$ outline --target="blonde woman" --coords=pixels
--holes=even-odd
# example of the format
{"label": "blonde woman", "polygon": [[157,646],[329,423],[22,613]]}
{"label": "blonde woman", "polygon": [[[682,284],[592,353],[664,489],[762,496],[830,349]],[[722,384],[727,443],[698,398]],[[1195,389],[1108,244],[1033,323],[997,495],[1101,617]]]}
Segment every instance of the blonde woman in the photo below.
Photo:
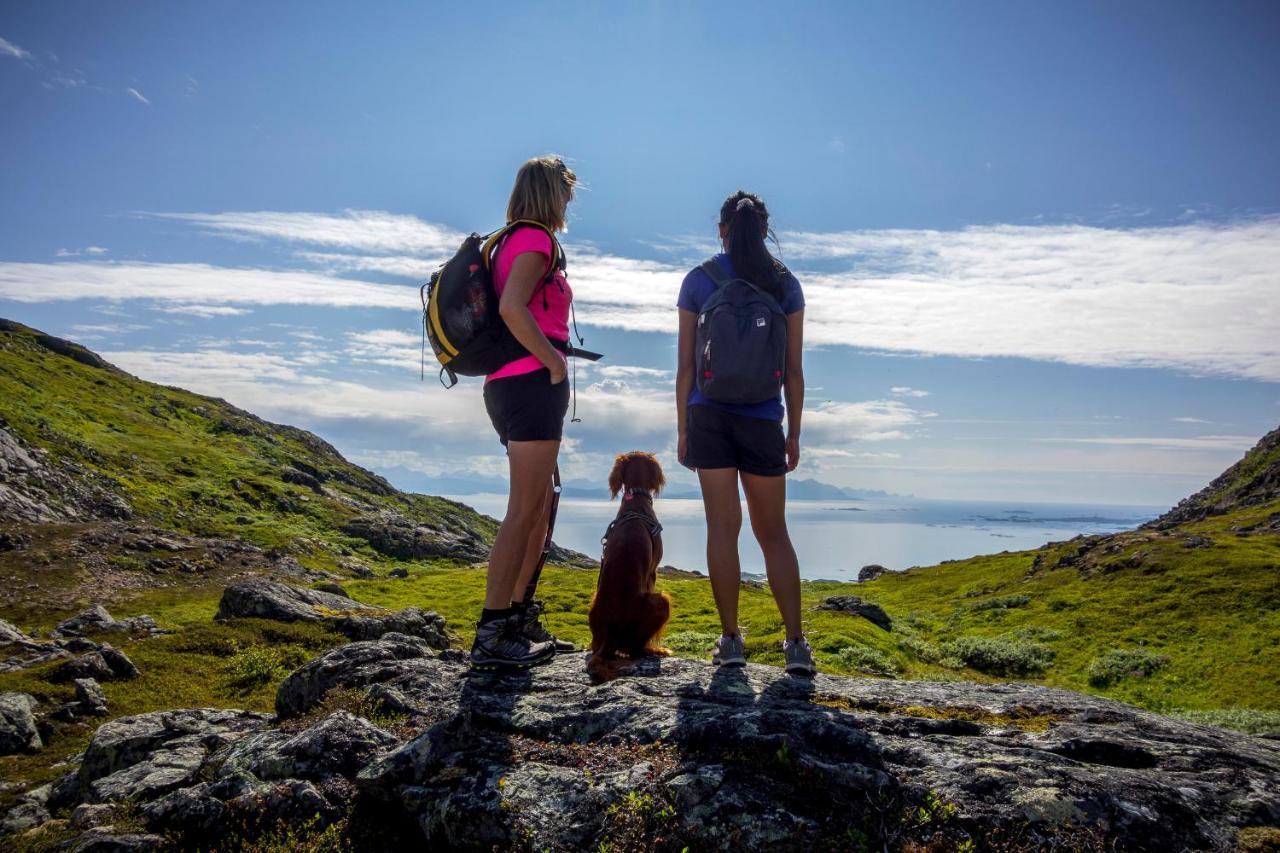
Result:
{"label": "blonde woman", "polygon": [[557,640],[540,622],[540,603],[524,606],[516,596],[526,588],[542,553],[551,503],[551,477],[556,466],[569,399],[565,351],[569,340],[568,326],[572,293],[564,273],[563,255],[552,233],[565,230],[567,209],[578,179],[560,157],[544,156],[531,159],[519,168],[507,208],[507,222],[530,221],[539,225],[520,226],[509,232],[493,255],[493,278],[502,318],[514,339],[511,360],[486,378],[484,392],[486,410],[508,457],[510,488],[507,509],[490,555],[485,601],[471,652],[472,666],[484,669],[526,668],[546,661],[558,651],[572,651],[572,644]]}

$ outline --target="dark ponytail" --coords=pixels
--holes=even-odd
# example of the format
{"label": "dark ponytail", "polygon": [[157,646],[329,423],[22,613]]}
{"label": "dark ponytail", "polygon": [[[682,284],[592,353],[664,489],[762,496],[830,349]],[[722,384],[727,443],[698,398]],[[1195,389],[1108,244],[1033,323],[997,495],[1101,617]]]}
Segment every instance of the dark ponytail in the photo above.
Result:
{"label": "dark ponytail", "polygon": [[763,200],[754,194],[740,190],[727,198],[720,211],[720,223],[727,226],[726,247],[735,275],[748,281],[770,294],[781,303],[785,298],[781,268],[765,246],[765,235],[768,230],[768,212]]}

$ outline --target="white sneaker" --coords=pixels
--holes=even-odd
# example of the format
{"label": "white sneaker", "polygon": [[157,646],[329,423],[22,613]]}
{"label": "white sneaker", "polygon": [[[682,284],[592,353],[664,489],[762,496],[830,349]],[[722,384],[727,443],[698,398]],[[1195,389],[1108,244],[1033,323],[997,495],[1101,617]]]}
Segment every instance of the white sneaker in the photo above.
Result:
{"label": "white sneaker", "polygon": [[741,634],[734,635],[722,635],[714,649],[712,661],[715,666],[745,666],[745,645]]}
{"label": "white sneaker", "polygon": [[789,674],[809,676],[815,675],[817,671],[813,658],[812,650],[805,638],[802,637],[793,641],[784,641],[783,646],[785,661],[785,671]]}

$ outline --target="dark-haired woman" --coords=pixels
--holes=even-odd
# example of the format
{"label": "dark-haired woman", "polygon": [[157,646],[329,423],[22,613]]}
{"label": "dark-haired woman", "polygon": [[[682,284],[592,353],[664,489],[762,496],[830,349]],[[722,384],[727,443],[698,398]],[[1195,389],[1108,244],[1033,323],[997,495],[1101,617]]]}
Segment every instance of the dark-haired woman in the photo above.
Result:
{"label": "dark-haired woman", "polygon": [[741,481],[754,534],[762,550],[769,584],[785,625],[784,654],[787,672],[806,676],[815,673],[812,652],[802,632],[799,569],[785,520],[785,475],[799,463],[804,383],[802,365],[804,299],[798,280],[770,254],[764,240],[769,233],[769,212],[757,195],[740,191],[728,197],[720,210],[719,233],[724,252],[714,257],[726,277],[745,279],[775,299],[786,318],[787,341],[782,393],[758,403],[732,404],[708,399],[695,385],[695,339],[698,316],[718,285],[702,267],[694,268],[684,279],[678,299],[679,327],[677,385],[678,455],[682,463],[698,472],[707,524],[707,566],[723,631],[712,657],[716,665],[737,666],[745,664],[745,646],[737,624],[740,577],[738,542],[742,519],[738,485]]}
{"label": "dark-haired woman", "polygon": [[541,555],[548,526],[552,473],[556,465],[569,398],[565,357],[550,340],[567,341],[571,293],[563,271],[555,269],[557,251],[550,232],[565,230],[567,205],[573,199],[576,176],[558,156],[544,156],[528,160],[520,168],[508,203],[507,222],[533,221],[545,227],[522,226],[510,232],[493,255],[494,282],[503,321],[528,354],[518,357],[485,378],[484,399],[489,417],[508,456],[510,487],[507,509],[490,554],[484,604],[471,653],[472,666],[487,669],[530,667],[574,646],[553,637],[539,620],[540,604],[520,602]]}

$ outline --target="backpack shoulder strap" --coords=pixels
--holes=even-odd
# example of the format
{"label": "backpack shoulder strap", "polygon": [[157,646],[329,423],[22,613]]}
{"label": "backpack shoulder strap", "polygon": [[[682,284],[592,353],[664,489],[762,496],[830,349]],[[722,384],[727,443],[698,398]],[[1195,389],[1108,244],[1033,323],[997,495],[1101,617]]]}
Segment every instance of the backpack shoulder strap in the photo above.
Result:
{"label": "backpack shoulder strap", "polygon": [[703,262],[700,267],[711,279],[717,287],[721,286],[731,280],[719,262],[713,257]]}
{"label": "backpack shoulder strap", "polygon": [[563,270],[566,266],[566,260],[563,249],[555,235],[548,227],[541,223],[533,220],[515,220],[487,235],[482,250],[483,261],[488,269],[492,270],[492,261],[503,240],[511,233],[521,227],[533,227],[539,229],[547,235],[552,245],[552,256],[549,262],[545,280],[549,281],[557,270]]}

